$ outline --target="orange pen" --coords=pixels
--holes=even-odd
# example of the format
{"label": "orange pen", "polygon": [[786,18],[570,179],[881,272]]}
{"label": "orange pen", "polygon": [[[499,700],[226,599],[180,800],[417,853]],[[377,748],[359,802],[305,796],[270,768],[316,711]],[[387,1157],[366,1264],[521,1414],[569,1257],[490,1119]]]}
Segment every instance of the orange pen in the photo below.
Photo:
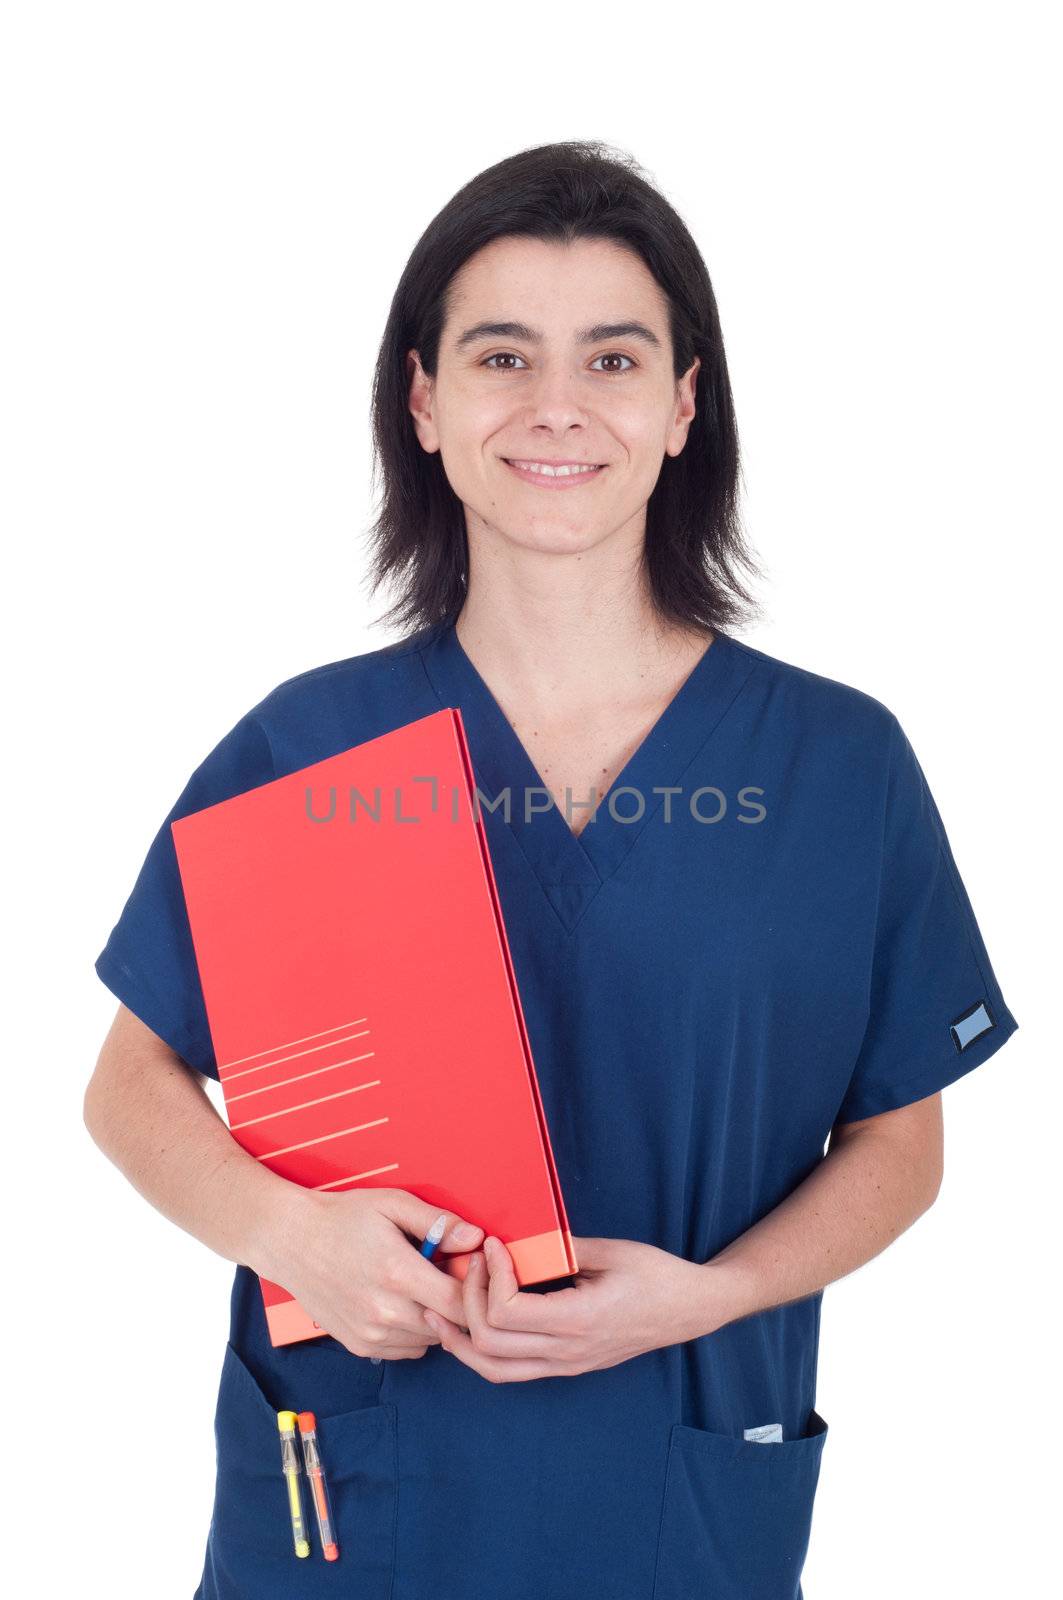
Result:
{"label": "orange pen", "polygon": [[329,1497],[317,1440],[316,1419],[313,1413],[304,1411],[298,1414],[298,1421],[307,1477],[314,1507],[322,1550],[326,1560],[332,1561],[338,1559],[339,1551],[334,1534]]}

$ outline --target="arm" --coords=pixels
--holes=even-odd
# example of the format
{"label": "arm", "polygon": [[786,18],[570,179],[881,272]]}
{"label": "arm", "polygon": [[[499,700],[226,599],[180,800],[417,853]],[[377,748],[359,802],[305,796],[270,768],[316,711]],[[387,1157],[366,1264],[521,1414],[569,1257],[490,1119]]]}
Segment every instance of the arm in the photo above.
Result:
{"label": "arm", "polygon": [[120,1005],[84,1095],[84,1122],[95,1143],[157,1210],[226,1259],[247,1265],[269,1277],[283,1255],[283,1241],[297,1225],[296,1205],[301,1191],[269,1171],[238,1145],[205,1091],[203,1078],[124,1005]]}
{"label": "arm", "polygon": [[826,1157],[784,1201],[700,1268],[705,1285],[705,1331],[760,1311],[805,1298],[856,1269],[882,1251],[930,1207],[939,1192],[943,1170],[943,1124],[940,1092],[895,1110],[833,1128]]}
{"label": "arm", "polygon": [[705,1264],[634,1240],[578,1236],[574,1241],[581,1271],[570,1287],[540,1295],[520,1290],[508,1252],[488,1238],[484,1252],[473,1255],[464,1281],[463,1321],[425,1317],[447,1350],[489,1380],[503,1382],[572,1375],[612,1365],[652,1349],[707,1335],[743,1317],[809,1296],[879,1253],[934,1202],[942,1175],[942,1121],[940,1092],[913,1104],[858,1121],[834,1125],[828,1154],[791,1195]]}
{"label": "arm", "polygon": [[461,1284],[423,1256],[406,1236],[422,1237],[439,1214],[448,1217],[442,1250],[476,1248],[483,1234],[477,1225],[463,1236],[459,1217],[402,1190],[365,1188],[331,1193],[304,1188],[273,1173],[240,1146],[206,1094],[203,1079],[127,1007],[120,1005],[84,1097],[84,1122],[96,1144],[156,1209],[217,1253],[289,1289],[310,1315],[353,1353],[398,1359],[421,1355],[433,1340],[421,1317],[426,1305],[456,1316],[461,1306]]}

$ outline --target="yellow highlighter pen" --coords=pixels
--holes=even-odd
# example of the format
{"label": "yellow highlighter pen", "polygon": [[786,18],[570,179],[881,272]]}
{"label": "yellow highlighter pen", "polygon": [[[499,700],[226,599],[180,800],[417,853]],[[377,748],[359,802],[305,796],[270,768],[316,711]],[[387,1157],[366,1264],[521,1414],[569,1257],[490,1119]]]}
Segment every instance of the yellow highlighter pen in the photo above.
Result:
{"label": "yellow highlighter pen", "polygon": [[300,1469],[299,1454],[296,1442],[297,1416],[292,1410],[278,1412],[278,1425],[281,1441],[282,1470],[286,1481],[295,1552],[298,1557],[309,1557],[310,1545],[307,1536],[299,1481]]}

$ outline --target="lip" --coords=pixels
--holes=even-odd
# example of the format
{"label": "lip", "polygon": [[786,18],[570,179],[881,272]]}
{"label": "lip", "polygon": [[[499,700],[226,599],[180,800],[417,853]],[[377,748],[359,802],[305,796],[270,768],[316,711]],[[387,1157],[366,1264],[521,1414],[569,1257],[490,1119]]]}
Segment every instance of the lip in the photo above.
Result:
{"label": "lip", "polygon": [[[500,458],[507,467],[523,482],[545,490],[558,491],[581,487],[596,480],[607,465],[573,459],[525,458]],[[595,466],[598,470],[591,473],[559,478],[527,471],[513,465],[513,460],[522,460],[553,467],[566,466]]]}

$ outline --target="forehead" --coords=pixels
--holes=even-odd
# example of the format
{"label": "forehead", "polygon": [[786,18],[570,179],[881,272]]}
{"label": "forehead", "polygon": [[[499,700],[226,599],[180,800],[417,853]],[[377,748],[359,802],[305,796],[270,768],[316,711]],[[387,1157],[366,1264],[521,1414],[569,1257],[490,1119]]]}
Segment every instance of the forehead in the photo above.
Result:
{"label": "forehead", "polygon": [[665,295],[640,257],[617,241],[588,238],[566,243],[518,237],[508,237],[493,241],[467,260],[451,280],[443,339],[452,343],[470,321],[485,318],[497,321],[518,319],[542,329],[548,337],[563,337],[592,323],[617,322],[637,318],[665,337],[669,328]]}

